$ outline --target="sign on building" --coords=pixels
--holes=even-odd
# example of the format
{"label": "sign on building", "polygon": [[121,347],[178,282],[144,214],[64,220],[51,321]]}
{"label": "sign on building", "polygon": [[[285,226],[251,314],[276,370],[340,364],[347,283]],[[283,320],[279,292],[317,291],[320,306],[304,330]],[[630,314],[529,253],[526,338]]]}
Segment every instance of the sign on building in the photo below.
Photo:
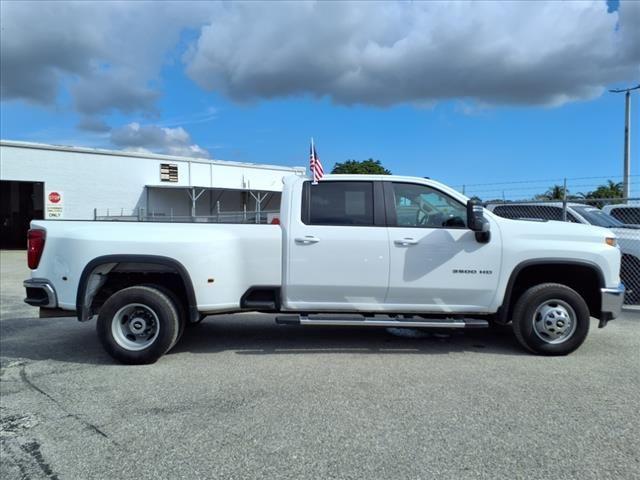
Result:
{"label": "sign on building", "polygon": [[64,209],[63,202],[63,195],[61,191],[57,190],[47,190],[45,193],[45,219],[58,219],[63,218]]}
{"label": "sign on building", "polygon": [[160,163],[160,178],[161,182],[178,182],[178,165],[176,164]]}

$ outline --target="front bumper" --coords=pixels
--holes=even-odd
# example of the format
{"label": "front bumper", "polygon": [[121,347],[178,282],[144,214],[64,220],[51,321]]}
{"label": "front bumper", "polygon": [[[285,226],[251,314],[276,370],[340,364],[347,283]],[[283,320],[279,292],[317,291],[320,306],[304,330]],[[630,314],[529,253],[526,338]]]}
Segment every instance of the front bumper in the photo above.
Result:
{"label": "front bumper", "polygon": [[24,299],[25,303],[34,306],[48,308],[57,308],[57,296],[54,287],[45,279],[29,279],[22,282],[26,290],[26,298]]}
{"label": "front bumper", "polygon": [[601,288],[601,309],[600,328],[606,325],[607,321],[614,319],[620,315],[623,303],[624,302],[625,288],[623,284],[619,284],[618,287],[610,288]]}

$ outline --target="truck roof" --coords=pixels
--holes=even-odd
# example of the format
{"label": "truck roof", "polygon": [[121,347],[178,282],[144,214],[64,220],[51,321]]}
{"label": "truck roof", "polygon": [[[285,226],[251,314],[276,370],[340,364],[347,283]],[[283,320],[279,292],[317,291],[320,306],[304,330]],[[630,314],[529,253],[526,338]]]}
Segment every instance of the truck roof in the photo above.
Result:
{"label": "truck roof", "polygon": [[[456,190],[444,184],[432,179],[421,177],[390,175],[350,174],[330,174],[324,176],[320,182],[328,180],[335,181],[376,181],[401,182],[416,183],[431,186],[452,196],[465,204],[469,197]],[[309,178],[303,178],[299,181],[309,180]]]}

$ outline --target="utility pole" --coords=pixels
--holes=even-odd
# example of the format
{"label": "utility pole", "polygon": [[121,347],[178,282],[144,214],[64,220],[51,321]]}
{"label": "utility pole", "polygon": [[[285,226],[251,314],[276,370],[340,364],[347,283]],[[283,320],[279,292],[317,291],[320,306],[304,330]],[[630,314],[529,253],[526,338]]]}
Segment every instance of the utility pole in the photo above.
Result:
{"label": "utility pole", "polygon": [[624,143],[624,157],[623,180],[623,197],[627,199],[630,198],[631,193],[630,174],[630,127],[631,115],[630,92],[633,90],[640,89],[640,84],[637,86],[625,89],[618,89],[608,90],[612,93],[625,93],[625,120]]}
{"label": "utility pole", "polygon": [[567,180],[565,176],[563,183],[563,189],[562,210],[562,221],[565,222],[567,221]]}

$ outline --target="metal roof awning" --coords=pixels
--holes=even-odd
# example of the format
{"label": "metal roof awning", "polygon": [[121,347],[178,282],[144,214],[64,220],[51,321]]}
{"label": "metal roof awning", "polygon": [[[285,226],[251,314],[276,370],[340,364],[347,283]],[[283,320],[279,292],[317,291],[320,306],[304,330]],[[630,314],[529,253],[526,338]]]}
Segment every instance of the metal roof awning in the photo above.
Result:
{"label": "metal roof awning", "polygon": [[4,139],[0,139],[0,146],[69,152],[90,154],[95,155],[127,157],[150,160],[154,160],[175,161],[196,164],[217,165],[221,166],[238,167],[253,169],[264,169],[277,171],[290,172],[293,174],[305,174],[307,168],[300,166],[289,166],[235,161],[216,159],[187,157],[149,152],[140,152],[121,150],[121,151],[97,148],[65,145],[57,145]]}
{"label": "metal roof awning", "polygon": [[215,191],[218,195],[218,199],[225,192],[233,191],[234,192],[244,192],[249,194],[254,199],[256,207],[256,212],[259,216],[262,208],[262,203],[268,199],[273,193],[280,193],[280,190],[252,189],[242,188],[238,189],[228,188],[204,187],[196,186],[174,185],[148,185],[144,185],[147,193],[147,208],[149,208],[149,189],[174,190],[181,190],[185,192],[191,201],[191,216],[195,218],[196,212],[197,200],[207,191]]}
{"label": "metal roof awning", "polygon": [[259,188],[242,188],[220,187],[201,186],[195,185],[176,185],[154,184],[147,184],[143,187],[147,188],[162,189],[184,189],[190,189],[197,188],[195,189],[216,190],[234,191],[247,192],[253,191],[270,192],[281,192],[281,189]]}

